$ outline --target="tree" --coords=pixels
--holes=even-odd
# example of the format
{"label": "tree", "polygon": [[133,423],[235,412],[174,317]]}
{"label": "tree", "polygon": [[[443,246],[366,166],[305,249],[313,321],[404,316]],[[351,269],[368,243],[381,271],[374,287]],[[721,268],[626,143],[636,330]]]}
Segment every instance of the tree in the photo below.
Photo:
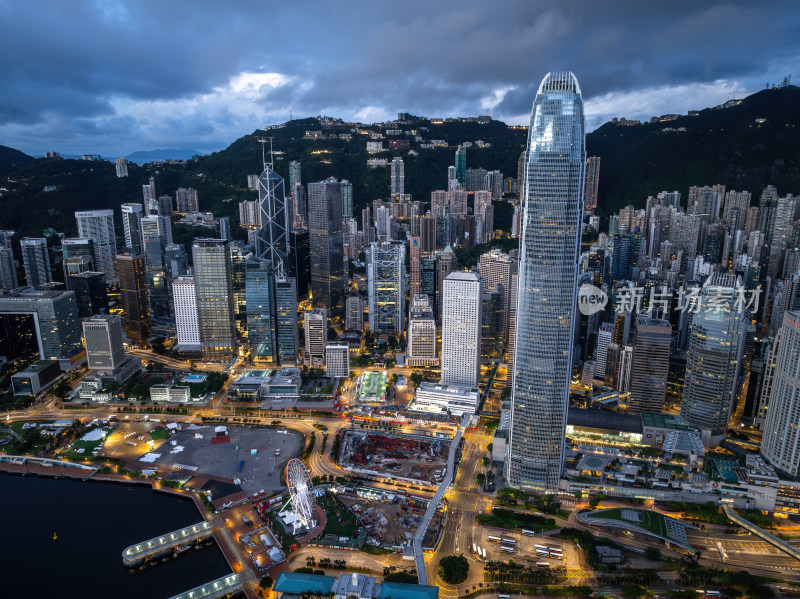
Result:
{"label": "tree", "polygon": [[637,598],[643,596],[645,593],[645,589],[637,584],[627,584],[622,587],[622,592],[625,596],[633,598]]}
{"label": "tree", "polygon": [[485,474],[483,473],[478,473],[476,476],[476,480],[479,486],[483,486],[485,482],[486,478]]}
{"label": "tree", "polygon": [[338,339],[338,334],[335,328],[331,327],[329,327],[327,332],[328,340],[330,341],[334,341]]}
{"label": "tree", "polygon": [[395,336],[393,335],[389,335],[388,338],[388,345],[393,351],[397,345],[397,340]]}
{"label": "tree", "polygon": [[489,443],[487,446],[487,451],[491,453],[493,450],[493,443]]}
{"label": "tree", "polygon": [[661,555],[660,550],[656,547],[646,547],[644,556],[649,560],[654,561],[661,559]]}
{"label": "tree", "polygon": [[417,372],[415,372],[410,375],[409,379],[416,389],[416,387],[418,387],[423,380],[423,378],[421,374]]}
{"label": "tree", "polygon": [[455,555],[446,556],[440,561],[438,570],[440,576],[446,583],[453,584],[459,584],[463,582],[467,579],[469,570],[469,564],[466,557],[462,554],[457,556]]}

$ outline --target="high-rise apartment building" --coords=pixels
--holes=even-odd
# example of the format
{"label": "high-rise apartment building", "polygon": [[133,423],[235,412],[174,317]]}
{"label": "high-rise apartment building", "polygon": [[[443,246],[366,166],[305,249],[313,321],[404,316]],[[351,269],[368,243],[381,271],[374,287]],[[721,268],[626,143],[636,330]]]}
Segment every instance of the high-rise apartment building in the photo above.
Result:
{"label": "high-rise apartment building", "polygon": [[241,227],[248,229],[259,229],[261,225],[259,202],[255,200],[251,201],[244,201],[239,203],[239,223]]}
{"label": "high-rise apartment building", "polygon": [[180,213],[196,212],[199,211],[198,194],[196,189],[192,188],[185,188],[181,187],[176,190],[176,211]]}
{"label": "high-rise apartment building", "polygon": [[594,210],[597,206],[599,175],[601,158],[597,156],[592,156],[587,158],[586,163],[584,201],[584,210]]}
{"label": "high-rise apartment building", "polygon": [[116,256],[116,264],[119,275],[119,287],[124,313],[126,337],[133,343],[140,346],[146,346],[151,335],[151,323],[147,273],[145,255],[122,254]]}
{"label": "high-rise apartment building", "polygon": [[27,284],[30,286],[38,286],[52,281],[52,275],[46,238],[30,238],[26,237],[21,240],[21,249]]}
{"label": "high-rise apartment building", "polygon": [[480,276],[473,272],[457,271],[449,274],[443,282],[442,347],[441,354],[441,383],[464,385],[476,387],[479,379],[481,351],[481,314],[482,282]]}
{"label": "high-rise apartment building", "polygon": [[455,154],[455,170],[456,178],[461,187],[465,189],[466,181],[466,150],[463,146],[459,145]]}
{"label": "high-rise apartment building", "polygon": [[485,290],[496,290],[502,286],[503,298],[502,296],[504,319],[503,325],[507,342],[509,333],[508,322],[511,310],[512,276],[517,274],[518,264],[516,259],[498,249],[493,249],[481,255],[479,263],[479,269]]}
{"label": "high-rise apartment building", "polygon": [[128,164],[127,160],[123,157],[116,159],[115,164],[116,174],[117,178],[128,177]]}
{"label": "high-rise apartment building", "polygon": [[783,323],[780,329],[780,344],[774,353],[774,361],[765,427],[760,450],[761,455],[783,475],[796,479],[800,476],[800,312],[787,311],[783,317]]}
{"label": "high-rise apartment building", "polygon": [[327,343],[327,310],[323,308],[315,308],[304,313],[305,353],[305,358],[306,364],[316,367],[324,366],[325,350]]}
{"label": "high-rise apartment building", "polygon": [[405,193],[405,181],[404,162],[401,158],[397,157],[391,161],[389,166],[390,170],[390,196],[394,199],[397,195]]}
{"label": "high-rise apartment building", "polygon": [[93,370],[113,371],[119,368],[126,360],[123,344],[122,327],[121,318],[117,315],[105,315],[87,319],[82,322],[83,333],[86,349],[88,367]]}
{"label": "high-rise apartment building", "polygon": [[630,376],[630,395],[628,409],[628,413],[661,413],[663,407],[669,370],[669,360],[672,332],[670,321],[651,318],[645,315],[638,315],[636,321]]}
{"label": "high-rise apartment building", "polygon": [[156,188],[154,178],[152,175],[149,179],[149,184],[142,185],[143,199],[143,203],[145,215],[149,216],[151,213],[151,209],[156,205]]}
{"label": "high-rise apartment building", "polygon": [[405,246],[400,242],[375,242],[367,249],[367,265],[369,316],[369,330],[380,333],[400,332],[404,330],[405,312]]}
{"label": "high-rise apartment building", "polygon": [[525,215],[520,242],[519,282],[512,394],[512,409],[507,466],[507,479],[511,487],[555,491],[561,474],[571,374],[579,257],[583,209],[585,154],[585,129],[582,98],[577,78],[567,71],[547,74],[539,86],[532,110],[526,156],[524,196],[521,200]]}
{"label": "high-rise apartment building", "polygon": [[443,284],[448,275],[453,272],[458,268],[458,261],[455,253],[452,248],[448,245],[443,252],[437,254],[436,259],[436,274],[435,278],[436,290],[436,309],[437,319],[441,320],[444,308]]}
{"label": "high-rise apartment building", "polygon": [[177,345],[179,349],[188,352],[196,352],[200,350],[200,340],[195,283],[194,276],[180,276],[172,282],[177,339]]}
{"label": "high-rise apartment building", "polygon": [[313,306],[330,310],[330,317],[343,316],[346,285],[343,255],[342,216],[342,190],[343,184],[334,178],[308,184],[309,229],[310,239],[311,286]]}
{"label": "high-rise apartment building", "polygon": [[432,256],[436,249],[436,219],[429,211],[427,214],[419,218],[419,223],[420,231],[419,235],[420,239],[420,249],[423,256]]}
{"label": "high-rise apartment building", "polygon": [[116,236],[114,222],[113,210],[106,210],[80,211],[75,213],[77,223],[78,235],[81,239],[94,239],[97,254],[95,269],[104,272],[108,283],[116,283],[118,279],[115,270],[115,257],[117,253]]}
{"label": "high-rise apartment building", "polygon": [[343,179],[341,181],[342,205],[342,219],[353,217],[353,184],[347,180]]}
{"label": "high-rise apartment building", "polygon": [[437,337],[436,322],[430,296],[423,294],[412,296],[409,313],[408,334],[406,352],[407,363],[409,367],[415,367],[434,366],[438,365],[437,350]]}
{"label": "high-rise apartment building", "polygon": [[236,353],[236,330],[234,318],[234,298],[232,280],[232,266],[230,246],[228,240],[212,239],[196,239],[193,244],[193,258],[201,350],[203,357],[209,359],[230,358]]}
{"label": "high-rise apartment building", "polygon": [[595,367],[594,378],[600,381],[604,381],[606,370],[608,346],[613,342],[615,328],[613,323],[603,323],[599,329],[597,339],[597,346],[594,357],[595,359]]}
{"label": "high-rise apartment building", "polygon": [[126,248],[134,254],[138,254],[142,252],[141,230],[141,220],[143,216],[143,209],[142,204],[136,203],[126,203],[121,205],[122,220],[125,243]]}
{"label": "high-rise apartment building", "polygon": [[712,437],[720,437],[726,434],[739,386],[739,365],[743,354],[746,323],[744,319],[743,306],[737,299],[742,284],[736,275],[713,273],[706,281],[701,290],[697,309],[691,319],[684,390],[681,405],[681,418],[687,422],[711,431]]}

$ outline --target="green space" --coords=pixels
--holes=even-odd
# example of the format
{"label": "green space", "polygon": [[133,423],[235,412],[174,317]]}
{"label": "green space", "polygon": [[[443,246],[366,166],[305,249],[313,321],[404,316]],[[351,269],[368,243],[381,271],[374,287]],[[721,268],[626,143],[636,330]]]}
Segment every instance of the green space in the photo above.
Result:
{"label": "green space", "polygon": [[666,503],[671,510],[680,510],[682,519],[713,524],[724,525],[730,525],[730,521],[724,513],[720,512],[718,508],[713,502],[709,502],[702,504],[670,501]]}
{"label": "green space", "polygon": [[292,547],[296,545],[293,538],[285,528],[282,522],[275,512],[271,511],[267,511],[265,514],[265,518],[271,526],[271,529],[281,544],[283,552],[288,555],[292,549]]}
{"label": "green space", "polygon": [[20,436],[20,440],[12,438],[10,442],[4,445],[0,446],[0,451],[9,455],[35,455],[42,451],[44,451],[55,445],[57,440],[44,437],[39,433],[41,429],[37,426],[23,430],[23,422],[15,422],[10,424],[9,428]]}
{"label": "green space", "polygon": [[339,537],[345,537],[352,538],[356,536],[359,526],[354,515],[340,500],[327,491],[319,500],[319,505],[321,505],[325,511],[327,519],[326,527],[323,532],[323,536],[330,534]]}
{"label": "green space", "polygon": [[476,515],[476,520],[479,524],[501,528],[512,529],[528,529],[536,532],[556,529],[555,519],[532,514],[519,513],[511,510],[500,508],[493,508],[491,515],[483,514]]}
{"label": "green space", "polygon": [[382,401],[386,394],[387,374],[385,371],[367,371],[362,374],[361,379],[358,396],[358,401]]}
{"label": "green space", "polygon": [[360,550],[365,553],[378,556],[386,555],[394,553],[392,550],[386,549],[382,547],[379,547],[367,545]]}
{"label": "green space", "polygon": [[[592,512],[592,518],[615,520],[629,523],[661,537],[669,538],[667,532],[664,516],[658,513],[645,510],[630,508],[612,508]],[[622,518],[622,512],[623,510],[632,512],[640,516],[642,520]]]}
{"label": "green space", "polygon": [[463,582],[467,579],[469,571],[469,563],[464,555],[450,555],[442,558],[439,563],[438,569],[439,575],[445,583],[454,584],[459,584]]}
{"label": "green space", "polygon": [[164,439],[169,438],[170,434],[166,429],[160,427],[153,430],[149,433],[152,439],[156,441]]}
{"label": "green space", "polygon": [[774,517],[763,513],[757,510],[744,510],[739,512],[739,515],[762,529],[772,529],[777,528],[777,522]]}
{"label": "green space", "polygon": [[[93,457],[93,451],[94,449],[103,445],[104,440],[92,441],[85,441],[77,440],[68,451],[62,454],[65,457],[72,459],[84,459]],[[84,451],[78,451],[82,449]]]}

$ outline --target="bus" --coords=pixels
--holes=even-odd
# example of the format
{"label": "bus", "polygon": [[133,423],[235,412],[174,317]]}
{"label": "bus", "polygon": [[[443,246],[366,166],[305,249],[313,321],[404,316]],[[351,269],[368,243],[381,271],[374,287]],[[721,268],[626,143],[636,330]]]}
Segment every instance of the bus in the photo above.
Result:
{"label": "bus", "polygon": [[511,599],[510,596],[511,595],[503,594],[498,594],[497,597],[497,599]]}
{"label": "bus", "polygon": [[503,551],[509,553],[514,553],[515,549],[514,547],[506,546],[508,545],[505,545],[501,546],[501,551]]}
{"label": "bus", "polygon": [[546,546],[538,545],[534,545],[534,549],[537,554],[543,556],[548,556],[549,554],[548,548]]}
{"label": "bus", "polygon": [[493,536],[488,536],[488,541],[494,543],[500,543],[502,538]]}
{"label": "bus", "polygon": [[550,563],[548,562],[537,562],[536,565],[539,568],[548,568],[550,567]]}
{"label": "bus", "polygon": [[521,529],[521,533],[526,536],[533,536],[535,535],[534,531],[528,530],[523,529],[522,531]]}
{"label": "bus", "polygon": [[560,549],[550,548],[549,551],[549,557],[556,559],[563,559],[563,553]]}
{"label": "bus", "polygon": [[705,596],[708,597],[721,597],[721,595],[720,591],[715,591],[711,590],[709,591],[705,591]]}
{"label": "bus", "polygon": [[512,545],[516,545],[516,540],[512,539],[502,538],[502,543],[510,544]]}

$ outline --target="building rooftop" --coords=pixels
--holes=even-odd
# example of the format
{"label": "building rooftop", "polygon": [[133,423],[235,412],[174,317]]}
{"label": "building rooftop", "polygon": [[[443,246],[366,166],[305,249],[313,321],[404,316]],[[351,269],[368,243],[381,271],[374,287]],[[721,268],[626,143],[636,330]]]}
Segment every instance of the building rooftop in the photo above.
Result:
{"label": "building rooftop", "polygon": [[642,419],[640,415],[626,414],[596,410],[590,410],[578,408],[568,408],[567,424],[578,427],[611,430],[622,432],[635,433],[642,433]]}
{"label": "building rooftop", "polygon": [[62,290],[38,290],[32,287],[20,287],[8,292],[0,293],[0,298],[5,299],[55,299],[73,292]]}
{"label": "building rooftop", "polygon": [[18,372],[19,375],[37,373],[41,372],[55,364],[57,365],[59,363],[55,360],[38,360],[27,367],[22,371]]}
{"label": "building rooftop", "polygon": [[641,416],[642,425],[646,427],[661,428],[677,430],[695,431],[699,432],[699,428],[695,426],[688,424],[682,420],[679,416],[665,413],[643,413]]}
{"label": "building rooftop", "polygon": [[273,591],[277,592],[294,594],[313,593],[323,594],[331,592],[336,579],[332,577],[319,575],[289,572],[281,572],[276,582],[273,587]]}
{"label": "building rooftop", "polygon": [[400,598],[407,599],[438,599],[439,593],[439,588],[435,586],[425,585],[418,585],[405,583],[387,582],[382,582],[379,599],[396,599]]}

